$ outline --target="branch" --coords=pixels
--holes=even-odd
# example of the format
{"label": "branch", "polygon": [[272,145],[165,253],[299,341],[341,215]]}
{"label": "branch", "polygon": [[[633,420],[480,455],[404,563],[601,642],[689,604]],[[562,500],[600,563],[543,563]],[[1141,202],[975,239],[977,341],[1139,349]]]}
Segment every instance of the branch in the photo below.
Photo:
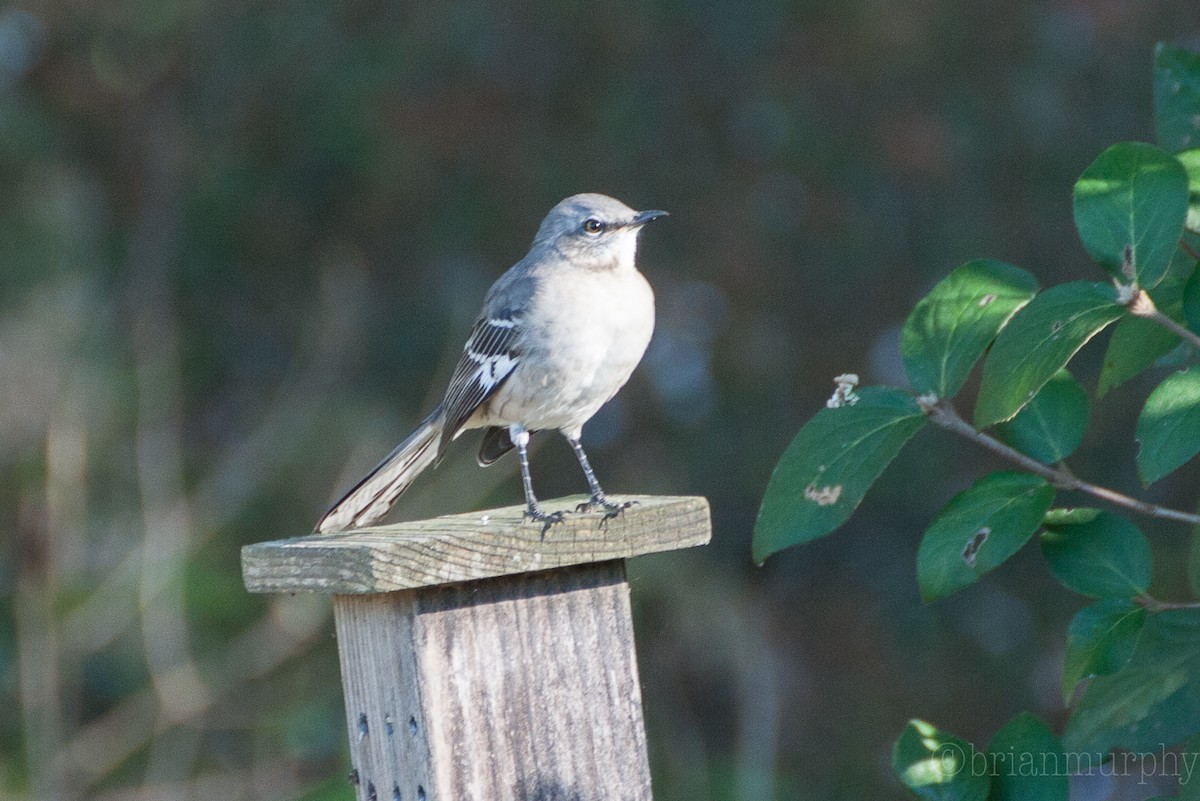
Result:
{"label": "branch", "polygon": [[1192,331],[1158,310],[1150,296],[1143,290],[1138,290],[1127,305],[1131,314],[1150,320],[1163,327],[1185,340],[1194,348],[1200,349],[1200,335]]}
{"label": "branch", "polygon": [[1044,478],[1055,487],[1064,490],[1075,490],[1087,493],[1113,504],[1148,516],[1200,526],[1200,515],[1159,506],[1083,480],[1066,470],[1041,463],[987,434],[978,430],[961,418],[947,399],[930,401],[919,399],[928,419],[935,424],[969,439],[1027,471]]}
{"label": "branch", "polygon": [[1200,260],[1200,254],[1184,239],[1180,239],[1180,245],[1185,252],[1193,259]]}
{"label": "branch", "polygon": [[1189,610],[1200,609],[1200,601],[1180,602],[1163,601],[1148,595],[1140,595],[1132,598],[1133,602],[1153,613],[1171,610]]}

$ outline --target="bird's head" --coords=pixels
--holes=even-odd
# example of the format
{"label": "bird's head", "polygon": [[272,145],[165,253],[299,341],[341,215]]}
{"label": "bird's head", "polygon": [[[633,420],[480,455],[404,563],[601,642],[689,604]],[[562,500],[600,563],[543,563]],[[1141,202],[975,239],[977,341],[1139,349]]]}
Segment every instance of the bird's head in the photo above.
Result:
{"label": "bird's head", "polygon": [[595,269],[633,267],[638,232],[646,223],[667,215],[666,211],[652,210],[637,212],[616,199],[601,194],[585,193],[569,197],[557,204],[544,219],[534,240],[534,246],[553,247],[576,264]]}

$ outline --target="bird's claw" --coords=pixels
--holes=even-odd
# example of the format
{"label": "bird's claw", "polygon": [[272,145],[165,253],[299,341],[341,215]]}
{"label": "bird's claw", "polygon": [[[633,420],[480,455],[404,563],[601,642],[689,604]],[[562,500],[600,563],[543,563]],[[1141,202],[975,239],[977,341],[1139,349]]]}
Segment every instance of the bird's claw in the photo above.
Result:
{"label": "bird's claw", "polygon": [[604,521],[617,517],[625,510],[637,503],[636,501],[627,501],[619,503],[610,501],[605,496],[593,496],[587,501],[579,504],[575,509],[576,513],[583,513],[605,510]]}
{"label": "bird's claw", "polygon": [[546,534],[553,525],[563,522],[565,516],[562,511],[558,511],[551,513],[546,513],[537,508],[531,508],[526,510],[523,517],[527,521],[538,522],[542,524],[541,536],[544,540]]}

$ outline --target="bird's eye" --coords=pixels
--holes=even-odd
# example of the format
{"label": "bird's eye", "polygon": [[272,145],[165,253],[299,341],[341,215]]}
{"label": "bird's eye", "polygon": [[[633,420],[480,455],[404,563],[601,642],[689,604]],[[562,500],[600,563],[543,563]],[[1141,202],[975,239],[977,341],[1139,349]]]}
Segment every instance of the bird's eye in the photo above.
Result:
{"label": "bird's eye", "polygon": [[603,232],[606,227],[604,223],[594,218],[588,218],[583,224],[583,230],[590,235],[597,235]]}

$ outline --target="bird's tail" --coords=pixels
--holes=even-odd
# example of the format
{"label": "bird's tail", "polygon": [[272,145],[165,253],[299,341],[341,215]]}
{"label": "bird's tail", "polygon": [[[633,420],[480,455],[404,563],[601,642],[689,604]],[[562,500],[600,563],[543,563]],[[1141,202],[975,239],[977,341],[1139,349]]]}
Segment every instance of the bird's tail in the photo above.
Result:
{"label": "bird's tail", "polygon": [[321,534],[367,526],[386,515],[397,499],[420,473],[437,459],[438,451],[437,444],[443,428],[442,409],[440,405],[402,442],[376,467],[327,511],[317,524],[315,532]]}

